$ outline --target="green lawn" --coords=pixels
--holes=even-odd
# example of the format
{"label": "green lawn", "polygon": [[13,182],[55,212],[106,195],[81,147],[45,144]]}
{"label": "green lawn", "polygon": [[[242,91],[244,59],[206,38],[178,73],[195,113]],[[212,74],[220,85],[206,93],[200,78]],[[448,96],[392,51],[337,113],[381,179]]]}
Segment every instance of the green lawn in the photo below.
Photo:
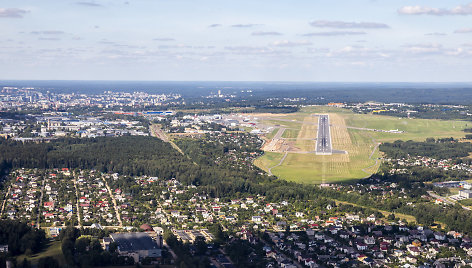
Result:
{"label": "green lawn", "polygon": [[50,256],[51,257],[55,258],[59,263],[62,268],[66,265],[66,262],[62,253],[61,245],[61,241],[53,241],[48,244],[46,249],[43,251],[30,257],[24,256],[26,255],[21,255],[17,257],[17,263],[20,264],[22,263],[24,258],[26,258],[30,261],[32,265],[37,265],[39,259]]}
{"label": "green lawn", "polygon": [[[21,265],[25,257],[26,257],[34,267],[38,264],[39,259],[50,256],[51,257],[55,258],[59,263],[60,267],[65,267],[66,265],[66,261],[63,256],[61,246],[61,242],[59,241],[52,241],[43,252],[41,252],[30,257],[27,257],[24,255],[17,256],[16,260],[18,265]],[[137,267],[133,265],[134,266],[106,266],[106,268],[112,268],[116,267],[123,268],[130,267],[128,268]],[[142,265],[142,267],[156,267],[153,265]],[[159,267],[173,267],[175,266],[167,265],[162,265]]]}

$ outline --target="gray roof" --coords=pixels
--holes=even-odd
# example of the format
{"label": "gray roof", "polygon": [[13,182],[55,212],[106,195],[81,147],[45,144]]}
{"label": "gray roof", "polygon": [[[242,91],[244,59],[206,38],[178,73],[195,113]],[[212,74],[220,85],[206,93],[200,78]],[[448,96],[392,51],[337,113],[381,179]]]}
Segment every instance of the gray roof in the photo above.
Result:
{"label": "gray roof", "polygon": [[141,232],[136,232],[132,233],[115,233],[110,235],[113,241],[117,243],[120,251],[132,251],[145,250],[158,249],[158,246],[147,233]]}

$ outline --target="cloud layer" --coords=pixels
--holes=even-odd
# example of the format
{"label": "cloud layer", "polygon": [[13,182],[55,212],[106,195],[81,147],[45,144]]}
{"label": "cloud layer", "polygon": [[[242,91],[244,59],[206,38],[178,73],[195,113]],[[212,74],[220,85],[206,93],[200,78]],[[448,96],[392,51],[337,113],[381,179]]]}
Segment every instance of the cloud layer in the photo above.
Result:
{"label": "cloud layer", "polygon": [[310,23],[311,26],[316,27],[328,28],[349,29],[355,29],[353,28],[362,29],[372,29],[387,28],[391,28],[386,24],[382,23],[370,22],[354,22],[334,21],[318,20]]}
{"label": "cloud layer", "polygon": [[48,30],[44,31],[32,31],[31,34],[40,35],[40,34],[45,35],[60,35],[65,34],[65,32],[56,30]]}
{"label": "cloud layer", "polygon": [[22,9],[16,8],[0,8],[0,18],[22,18],[28,11]]}
{"label": "cloud layer", "polygon": [[259,24],[233,24],[235,25],[231,25],[231,27],[240,28],[249,28],[261,25]]}
{"label": "cloud layer", "polygon": [[102,5],[94,2],[86,2],[80,1],[82,2],[76,2],[76,4],[84,6],[97,7],[102,7]]}
{"label": "cloud layer", "polygon": [[442,8],[438,8],[419,6],[405,6],[399,9],[398,12],[399,14],[410,15],[433,15],[437,16],[454,15],[472,15],[472,3],[465,5],[461,5],[450,9]]}
{"label": "cloud layer", "polygon": [[278,32],[272,31],[267,32],[263,31],[257,31],[259,32],[254,32],[250,35],[257,36],[279,36],[283,34]]}
{"label": "cloud layer", "polygon": [[301,35],[304,36],[308,37],[313,36],[325,36],[329,37],[334,36],[342,36],[361,35],[365,35],[366,33],[367,32],[359,31],[328,31],[326,32],[314,32]]}
{"label": "cloud layer", "polygon": [[167,42],[170,41],[175,41],[175,39],[173,38],[155,38],[152,40],[157,41]]}
{"label": "cloud layer", "polygon": [[459,29],[453,32],[456,33],[472,33],[472,28],[462,28],[464,29]]}

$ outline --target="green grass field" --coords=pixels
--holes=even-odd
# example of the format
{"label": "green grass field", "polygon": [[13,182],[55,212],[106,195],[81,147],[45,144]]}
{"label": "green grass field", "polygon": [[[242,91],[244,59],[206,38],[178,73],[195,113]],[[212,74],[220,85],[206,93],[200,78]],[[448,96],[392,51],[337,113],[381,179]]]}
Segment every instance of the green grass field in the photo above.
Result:
{"label": "green grass field", "polygon": [[266,171],[271,167],[272,167],[278,164],[283,156],[283,153],[267,152],[265,152],[264,156],[258,158],[254,161],[255,165],[262,169]]}
{"label": "green grass field", "polygon": [[59,263],[60,267],[64,267],[66,264],[66,262],[62,253],[61,245],[61,241],[53,241],[48,244],[46,249],[43,251],[39,253],[29,257],[24,255],[21,255],[16,258],[18,264],[21,265],[25,257],[26,258],[30,261],[32,265],[37,265],[39,259],[46,257],[52,257],[56,259]]}
{"label": "green grass field", "polygon": [[297,129],[286,129],[283,134],[282,137],[285,138],[296,138],[298,136],[299,132],[299,130]]}
{"label": "green grass field", "polygon": [[[316,131],[312,124],[303,126],[303,121],[312,114],[327,113],[331,114],[331,130],[333,141],[333,148],[347,151],[349,155],[337,155],[325,156],[303,153],[289,153],[282,165],[272,169],[273,174],[284,179],[302,183],[315,184],[333,182],[345,182],[362,178],[376,172],[381,162],[375,160],[380,157],[379,149],[374,150],[378,142],[389,142],[397,140],[413,140],[422,141],[429,137],[439,138],[444,137],[462,138],[466,134],[461,130],[472,125],[464,121],[454,121],[401,118],[367,114],[357,114],[345,109],[321,106],[303,107],[299,112],[282,116],[274,115],[263,121],[264,123],[288,127],[282,137],[293,139],[299,137],[293,144],[302,151],[309,151],[314,149],[314,141],[305,139],[316,137]],[[284,154],[283,152],[270,152],[256,160],[255,164],[266,171],[279,163]],[[333,127],[344,123],[348,127],[388,130],[398,129],[405,133],[387,133],[347,128]]]}
{"label": "green grass field", "polygon": [[392,130],[397,129],[406,132],[401,134],[375,132],[371,134],[379,141],[409,140],[413,140],[422,141],[429,137],[446,137],[463,138],[465,134],[462,130],[472,123],[464,121],[453,121],[424,119],[412,119],[392,117],[376,115],[362,115],[352,114],[346,116],[346,123],[350,126],[370,128],[375,129]]}

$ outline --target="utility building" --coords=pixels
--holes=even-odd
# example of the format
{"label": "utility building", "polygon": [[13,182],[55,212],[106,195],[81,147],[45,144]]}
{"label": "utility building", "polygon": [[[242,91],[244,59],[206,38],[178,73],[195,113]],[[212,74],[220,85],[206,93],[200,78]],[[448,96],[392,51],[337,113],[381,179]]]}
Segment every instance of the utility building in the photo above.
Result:
{"label": "utility building", "polygon": [[134,258],[135,262],[139,262],[145,258],[156,258],[156,259],[161,257],[161,250],[158,245],[147,233],[141,232],[136,232],[132,233],[115,233],[110,235],[113,241],[117,244],[118,248],[118,253],[123,256],[129,256]]}

